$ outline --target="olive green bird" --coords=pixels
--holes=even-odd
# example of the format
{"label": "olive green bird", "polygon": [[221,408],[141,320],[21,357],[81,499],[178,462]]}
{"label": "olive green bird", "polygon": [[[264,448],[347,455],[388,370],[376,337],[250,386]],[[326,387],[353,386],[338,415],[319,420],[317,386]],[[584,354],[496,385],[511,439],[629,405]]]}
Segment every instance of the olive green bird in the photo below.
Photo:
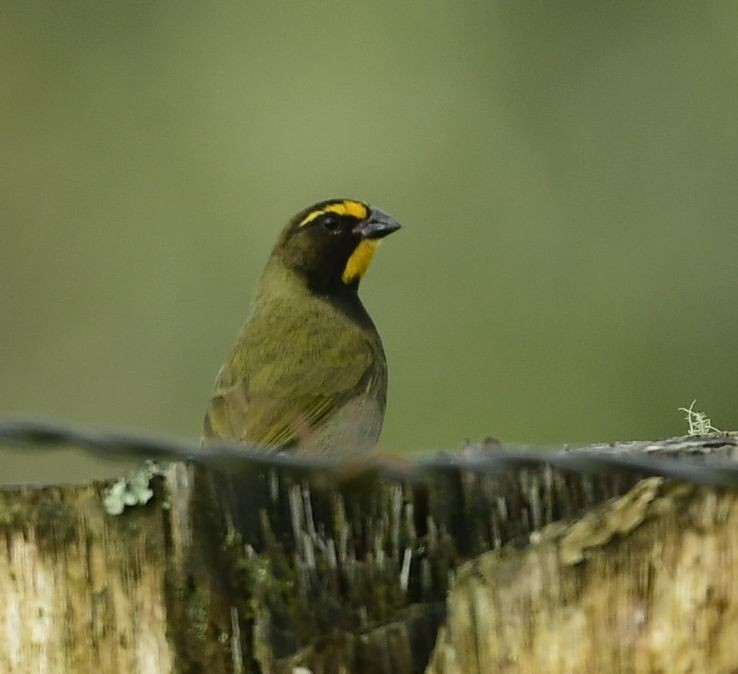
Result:
{"label": "olive green bird", "polygon": [[387,364],[380,337],[358,294],[359,283],[366,272],[381,239],[401,227],[390,215],[357,200],[333,199],[313,205],[296,215],[281,232],[264,270],[253,301],[251,313],[227,362],[220,370],[204,420],[203,441],[219,439],[251,443],[273,450],[290,449],[330,453],[371,450],[377,443],[385,414],[387,383]]}

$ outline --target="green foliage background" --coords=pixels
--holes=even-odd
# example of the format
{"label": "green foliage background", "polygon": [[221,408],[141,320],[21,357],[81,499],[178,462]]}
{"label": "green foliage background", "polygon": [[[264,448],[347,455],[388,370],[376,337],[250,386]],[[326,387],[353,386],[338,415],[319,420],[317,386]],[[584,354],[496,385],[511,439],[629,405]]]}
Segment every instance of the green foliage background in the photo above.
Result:
{"label": "green foliage background", "polygon": [[[510,442],[551,443],[666,436],[686,430],[677,408],[696,398],[719,428],[737,428],[738,251],[738,4],[727,2],[501,2],[189,2],[0,0],[0,321],[0,414],[32,413],[196,437],[211,383],[247,312],[249,297],[277,232],[289,216],[314,200],[351,195],[383,207],[406,226],[381,249],[361,291],[382,334],[390,363],[390,397],[383,444],[394,451],[456,446],[461,438],[491,434]],[[88,462],[18,453],[0,463],[4,478],[70,479],[92,470]]]}

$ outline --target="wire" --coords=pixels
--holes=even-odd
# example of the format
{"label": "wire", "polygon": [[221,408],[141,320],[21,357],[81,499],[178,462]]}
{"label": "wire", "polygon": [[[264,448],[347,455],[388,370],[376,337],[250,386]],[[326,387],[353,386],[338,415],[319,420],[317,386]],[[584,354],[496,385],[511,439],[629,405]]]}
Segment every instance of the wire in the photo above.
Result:
{"label": "wire", "polygon": [[225,442],[208,443],[206,447],[195,441],[175,439],[137,432],[112,430],[50,420],[20,419],[0,419],[0,444],[47,449],[79,447],[98,457],[109,459],[140,458],[173,461],[187,461],[224,470],[282,469],[324,477],[339,477],[363,471],[378,473],[386,478],[412,481],[421,480],[433,474],[461,471],[487,475],[504,472],[516,472],[548,466],[564,471],[593,475],[619,473],[666,477],[695,484],[717,487],[738,488],[738,463],[731,459],[738,454],[738,434],[723,433],[706,436],[674,438],[663,441],[592,445],[576,448],[517,448],[497,445],[472,445],[457,453],[424,454],[410,460],[377,452],[339,457],[275,451],[256,446]]}

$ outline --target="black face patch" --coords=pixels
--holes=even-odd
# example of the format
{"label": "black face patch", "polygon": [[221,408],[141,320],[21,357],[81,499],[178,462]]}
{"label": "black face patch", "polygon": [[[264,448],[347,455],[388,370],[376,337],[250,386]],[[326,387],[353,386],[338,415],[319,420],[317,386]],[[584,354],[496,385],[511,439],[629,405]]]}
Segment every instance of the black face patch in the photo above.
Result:
{"label": "black face patch", "polygon": [[361,234],[357,231],[357,227],[362,221],[359,214],[369,214],[369,208],[360,203],[345,200],[326,202],[307,209],[294,218],[284,233],[282,241],[278,246],[279,253],[285,263],[304,277],[309,287],[317,292],[323,293],[344,292],[348,285],[356,287],[359,278],[353,278],[349,285],[343,279],[349,261],[362,240]]}

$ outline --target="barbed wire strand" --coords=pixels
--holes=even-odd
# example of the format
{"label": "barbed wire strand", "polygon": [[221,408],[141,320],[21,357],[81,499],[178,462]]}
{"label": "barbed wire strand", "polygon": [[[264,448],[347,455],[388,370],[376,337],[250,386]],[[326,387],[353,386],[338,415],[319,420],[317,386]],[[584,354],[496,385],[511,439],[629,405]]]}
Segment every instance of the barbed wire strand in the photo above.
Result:
{"label": "barbed wire strand", "polygon": [[[204,447],[197,441],[176,439],[130,431],[118,431],[52,420],[32,419],[0,419],[0,445],[46,449],[77,447],[104,459],[146,459],[170,461],[188,461],[218,469],[233,470],[283,469],[326,477],[355,473],[359,470],[374,471],[389,479],[413,481],[425,479],[431,474],[465,471],[484,475],[550,466],[559,470],[594,475],[621,473],[666,477],[695,484],[717,487],[738,488],[738,464],[726,456],[738,453],[738,435],[728,434],[697,438],[681,438],[672,443],[674,452],[687,452],[683,458],[650,452],[651,449],[669,449],[668,443],[629,443],[567,449],[555,448],[518,449],[498,446],[473,446],[459,453],[427,453],[412,459],[373,452],[359,456],[333,457],[302,453],[277,452],[256,446],[225,442],[209,443]],[[710,450],[720,450],[718,457],[692,458]]]}

